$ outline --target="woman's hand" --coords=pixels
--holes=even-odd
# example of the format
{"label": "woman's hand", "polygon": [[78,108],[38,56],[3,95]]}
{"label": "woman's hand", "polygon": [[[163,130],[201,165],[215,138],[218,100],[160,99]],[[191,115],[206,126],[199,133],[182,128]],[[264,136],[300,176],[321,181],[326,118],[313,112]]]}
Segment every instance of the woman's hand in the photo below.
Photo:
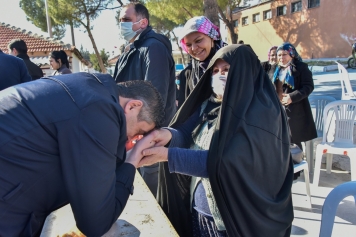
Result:
{"label": "woman's hand", "polygon": [[292,101],[289,94],[285,94],[283,93],[282,95],[283,97],[281,101],[282,104],[284,105],[288,105],[292,103]]}
{"label": "woman's hand", "polygon": [[167,129],[158,129],[153,131],[148,135],[146,136],[152,136],[152,138],[155,142],[156,143],[155,146],[164,146],[171,140],[172,136],[171,132]]}
{"label": "woman's hand", "polygon": [[168,161],[168,148],[161,146],[157,146],[159,147],[155,147],[143,150],[142,154],[143,154],[144,157],[141,160],[138,165],[138,167],[147,166],[154,164],[158,162]]}
{"label": "woman's hand", "polygon": [[142,153],[142,151],[155,145],[155,141],[153,140],[154,136],[150,136],[151,132],[150,134],[144,137],[138,141],[137,142],[130,151],[127,152],[125,163],[130,163],[136,167],[134,168],[137,168],[139,163],[143,156]]}

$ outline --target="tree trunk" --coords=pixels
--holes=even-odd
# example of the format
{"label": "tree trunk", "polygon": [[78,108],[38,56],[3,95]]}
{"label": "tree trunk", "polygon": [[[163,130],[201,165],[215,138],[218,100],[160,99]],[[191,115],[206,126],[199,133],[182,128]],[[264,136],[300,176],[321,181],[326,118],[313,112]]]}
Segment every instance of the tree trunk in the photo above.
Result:
{"label": "tree trunk", "polygon": [[218,10],[217,12],[218,7],[217,0],[203,0],[203,6],[204,16],[205,16],[214,24],[219,27],[219,21]]}
{"label": "tree trunk", "polygon": [[87,25],[85,25],[81,20],[80,22],[85,28],[87,31],[89,37],[92,43],[94,51],[98,60],[99,65],[102,73],[107,73],[106,69],[103,63],[103,61],[97,48],[95,41],[91,32],[90,22],[88,16],[87,17]]}
{"label": "tree trunk", "polygon": [[226,24],[228,31],[229,43],[232,44],[237,44],[238,36],[235,32],[234,27],[234,23],[232,22],[230,22]]}
{"label": "tree trunk", "polygon": [[186,62],[182,49],[179,44],[179,41],[176,35],[173,31],[171,31],[174,37],[178,47],[180,51],[184,66],[185,65],[186,67]]}
{"label": "tree trunk", "polygon": [[[233,22],[232,18],[228,16],[230,15],[230,16],[232,15],[231,11],[229,15],[225,15],[221,8],[219,7],[218,6],[218,11],[225,25],[227,26],[228,30],[228,43],[231,44],[237,44],[238,36],[238,35],[235,31],[234,20]],[[231,9],[227,9],[227,13],[229,10]]]}
{"label": "tree trunk", "polygon": [[70,23],[71,36],[72,40],[72,45],[75,46],[74,30],[73,24],[72,20]]}

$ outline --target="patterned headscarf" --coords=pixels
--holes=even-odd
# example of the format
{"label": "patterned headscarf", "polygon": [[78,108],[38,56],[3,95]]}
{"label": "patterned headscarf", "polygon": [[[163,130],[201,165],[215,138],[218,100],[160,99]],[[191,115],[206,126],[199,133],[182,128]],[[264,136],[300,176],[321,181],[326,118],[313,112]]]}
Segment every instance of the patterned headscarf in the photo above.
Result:
{"label": "patterned headscarf", "polygon": [[298,53],[293,45],[288,42],[283,43],[281,46],[280,45],[277,49],[277,53],[280,50],[284,50],[288,51],[289,55],[294,59],[298,60],[298,61],[302,62],[302,59]]}
{"label": "patterned headscarf", "polygon": [[208,36],[214,40],[219,40],[221,39],[221,35],[218,27],[213,24],[209,19],[204,16],[197,16],[199,17],[194,17],[187,21],[183,28],[180,41],[181,47],[187,52],[189,51],[188,50],[184,41],[184,37],[189,34],[195,32],[199,32],[204,34]]}
{"label": "patterned headscarf", "polygon": [[[301,62],[303,60],[297,52],[294,46],[288,42],[286,42],[277,48],[277,53],[279,50],[283,50],[287,51],[292,58]],[[292,74],[292,69],[293,65],[289,62],[285,70],[287,70],[286,76],[285,76],[284,80],[284,84],[288,85],[290,88],[294,89],[294,78]],[[273,77],[273,82],[274,84],[277,80],[281,81],[279,77],[280,71],[281,70],[283,66],[279,64],[275,71]]]}
{"label": "patterned headscarf", "polygon": [[272,46],[268,51],[268,61],[270,61],[270,55],[272,50],[275,50],[279,47],[277,46]]}

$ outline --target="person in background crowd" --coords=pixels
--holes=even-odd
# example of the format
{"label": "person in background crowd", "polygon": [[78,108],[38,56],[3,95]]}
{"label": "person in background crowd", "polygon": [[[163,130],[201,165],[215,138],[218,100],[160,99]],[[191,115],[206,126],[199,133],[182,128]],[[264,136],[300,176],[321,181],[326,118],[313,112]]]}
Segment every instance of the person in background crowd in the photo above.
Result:
{"label": "person in background crowd", "polygon": [[[147,133],[162,126],[164,110],[163,103],[158,92],[150,83],[142,81],[133,81],[116,84],[108,74],[92,74],[82,72],[72,74],[53,76],[8,88],[0,92],[0,232],[0,236],[17,236],[26,237],[39,236],[47,216],[53,211],[69,203],[72,208],[77,227],[86,236],[102,236],[110,229],[123,210],[129,197],[133,192],[133,182],[138,162],[134,160],[143,156],[134,150],[126,155],[125,146],[126,141],[137,135]],[[149,142],[146,147],[152,147]]]}
{"label": "person in background crowd", "polygon": [[0,50],[0,90],[22,83],[31,81],[32,80],[31,76],[30,76],[25,63],[22,59],[9,55],[6,54]]}
{"label": "person in background crowd", "polygon": [[314,85],[311,71],[309,69],[307,64],[303,63],[301,58],[293,45],[287,42],[285,42],[277,48],[278,67],[277,66],[273,76],[273,84],[281,83],[282,85],[281,103],[285,106],[287,115],[289,119],[289,123],[291,134],[291,142],[297,144],[302,150],[302,142],[308,141],[317,137],[316,129],[308,97],[312,92],[314,88]]}
{"label": "person in background crowd", "polygon": [[[291,193],[293,166],[289,150],[289,131],[286,114],[275,93],[273,86],[252,49],[244,45],[230,45],[219,50],[212,59],[203,77],[173,119],[171,127],[154,131],[139,141],[135,148],[140,150],[140,141],[146,143],[151,140],[156,143],[155,147],[142,150],[144,156],[139,165],[149,165],[155,162],[168,161],[168,167],[159,183],[167,191],[161,195],[167,206],[163,209],[180,236],[192,236],[188,231],[192,224],[194,237],[249,236],[260,237],[265,236],[284,237],[290,235],[293,216]],[[193,176],[191,183],[180,174]],[[189,208],[190,204],[192,208],[192,219]],[[193,219],[189,226],[188,221]],[[263,114],[264,120],[260,119]]]}
{"label": "person in background crowd", "polygon": [[67,54],[62,50],[58,51],[53,51],[50,55],[49,59],[50,63],[52,69],[55,70],[52,75],[71,74],[72,72],[69,68],[69,63]]}
{"label": "person in background crowd", "polygon": [[244,41],[243,40],[239,40],[238,43],[239,44],[244,44]]}
{"label": "person in background crowd", "polygon": [[213,24],[209,19],[204,16],[198,16],[190,19],[185,24],[181,34],[180,41],[181,46],[192,58],[191,62],[180,74],[179,81],[180,79],[180,87],[178,103],[179,108],[184,102],[193,89],[198,83],[201,77],[205,71],[211,59],[220,48],[226,45],[221,39],[221,35],[218,27]]}
{"label": "person in background crowd", "polygon": [[[131,80],[141,80],[150,81],[154,87],[156,87],[163,99],[165,108],[165,119],[164,126],[167,126],[176,112],[176,103],[175,64],[172,55],[172,45],[168,38],[162,34],[158,34],[151,29],[149,18],[149,13],[147,9],[143,4],[137,2],[125,5],[120,12],[119,20],[121,34],[129,44],[125,48],[123,53],[117,62],[115,67],[114,78],[116,82],[123,82]],[[144,180],[155,197],[157,193],[158,175],[158,164],[155,164],[150,167],[146,167],[140,168],[140,172]]]}
{"label": "person in background crowd", "polygon": [[42,77],[43,77],[43,72],[41,68],[30,60],[29,56],[27,54],[28,49],[26,44],[24,40],[18,39],[14,39],[8,44],[8,48],[10,52],[10,54],[17,57],[22,59],[25,63],[32,80],[38,79]]}
{"label": "person in background crowd", "polygon": [[274,73],[278,63],[277,60],[277,53],[276,51],[278,47],[276,46],[272,46],[268,51],[268,61],[262,62],[261,64],[265,71],[268,75],[271,81],[272,81]]}

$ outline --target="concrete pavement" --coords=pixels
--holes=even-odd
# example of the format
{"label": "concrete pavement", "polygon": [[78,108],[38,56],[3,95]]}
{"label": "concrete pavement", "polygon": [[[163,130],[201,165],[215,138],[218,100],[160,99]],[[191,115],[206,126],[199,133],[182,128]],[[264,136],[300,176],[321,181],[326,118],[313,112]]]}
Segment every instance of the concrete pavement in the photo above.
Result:
{"label": "concrete pavement", "polygon": [[[351,180],[350,172],[341,170],[334,167],[333,166],[331,174],[326,174],[325,164],[322,164],[319,186],[318,188],[311,187],[312,205],[312,209],[309,208],[306,196],[306,189],[303,175],[300,176],[294,183],[292,188],[294,212],[295,217],[293,223],[292,232],[292,236],[297,236],[314,237],[319,236],[322,206],[326,197],[334,187],[340,184]],[[332,236],[335,237],[347,237],[356,236],[356,207],[354,197],[348,197],[341,202],[337,211]],[[325,95],[332,96],[338,100],[341,100],[341,87],[338,75],[338,71],[331,71],[333,72],[316,73],[313,75],[315,88],[312,95]],[[356,91],[356,70],[352,69],[348,70],[352,86]],[[311,172],[310,177],[311,183],[313,180],[313,172]]]}

